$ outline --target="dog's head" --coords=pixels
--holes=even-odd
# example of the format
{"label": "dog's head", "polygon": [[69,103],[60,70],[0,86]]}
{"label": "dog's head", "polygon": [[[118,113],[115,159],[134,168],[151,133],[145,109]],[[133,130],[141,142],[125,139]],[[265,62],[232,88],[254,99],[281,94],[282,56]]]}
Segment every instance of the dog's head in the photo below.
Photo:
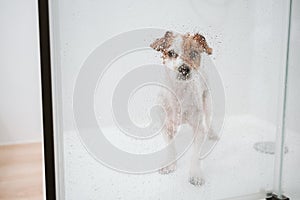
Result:
{"label": "dog's head", "polygon": [[212,52],[212,48],[209,47],[204,36],[200,35],[199,33],[193,34],[188,33],[184,35],[178,34],[174,34],[173,32],[167,31],[163,37],[155,40],[150,46],[154,49],[162,53],[163,63],[168,67],[173,70],[178,71],[178,79],[183,80],[187,80],[190,76],[190,71],[195,68],[196,70],[200,67],[201,55],[204,52],[210,55]]}

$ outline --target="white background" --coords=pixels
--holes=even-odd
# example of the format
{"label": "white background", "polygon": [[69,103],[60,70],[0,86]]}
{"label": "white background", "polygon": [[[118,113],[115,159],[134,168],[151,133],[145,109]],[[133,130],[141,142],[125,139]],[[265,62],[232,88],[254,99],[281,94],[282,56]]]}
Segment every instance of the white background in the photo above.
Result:
{"label": "white background", "polygon": [[[33,0],[11,0],[9,1],[0,1],[0,118],[0,144],[28,142],[41,140],[41,105],[39,60],[37,14],[37,2]],[[278,87],[273,84],[277,84],[277,76],[273,76],[272,73],[278,73],[279,69],[273,66],[278,64],[276,59],[284,55],[284,49],[281,49],[283,53],[275,57],[258,60],[256,64],[270,63],[260,70],[267,70],[265,71],[253,71],[249,68],[247,69],[235,67],[222,67],[222,55],[220,52],[216,61],[223,75],[227,76],[225,80],[230,101],[228,105],[233,114],[242,114],[250,111],[258,117],[275,122],[276,118],[274,110],[276,107]],[[296,54],[299,54],[300,40],[298,36],[300,33],[300,12],[295,9],[300,7],[299,1],[294,0],[294,7],[292,28],[290,69],[288,85],[287,124],[288,128],[299,133],[300,127],[300,108],[299,104],[300,94],[299,86],[300,68],[300,57]],[[259,2],[260,12],[256,13],[248,13],[251,18],[253,23],[260,24],[255,31],[263,31],[268,25],[262,19],[268,18],[269,13],[263,13],[264,7],[268,8],[269,4],[263,5],[263,2]],[[78,41],[77,45],[70,43],[64,43],[63,50],[64,55],[70,53],[70,48],[75,50],[82,47]],[[108,39],[112,33],[118,33],[115,27],[109,27],[107,30],[108,35],[102,37],[93,35],[93,30],[89,30],[92,37]],[[225,28],[235,25],[233,23],[240,23],[244,25],[245,30],[254,31],[251,26],[251,23],[245,23],[236,21],[230,24],[226,24]],[[239,52],[235,52],[223,43],[222,45],[214,46],[225,52],[229,51],[232,55]],[[252,44],[252,42],[244,42],[249,38],[242,38],[234,42],[250,45],[260,46],[260,44]],[[281,30],[273,29],[273,32],[269,32],[262,40],[266,39],[273,34],[278,35]],[[239,78],[239,83],[245,83],[248,87],[239,90],[238,85],[234,85]],[[236,59],[231,62],[237,64],[245,58],[235,54]],[[276,49],[255,49],[256,53],[261,53],[275,50]],[[298,180],[294,174],[287,176],[286,182],[289,183],[291,179]],[[223,42],[224,35],[215,40],[213,38],[210,42]],[[72,123],[69,117],[66,129],[71,129]],[[241,13],[248,10],[248,8],[236,7]],[[73,18],[79,18],[81,13],[71,13]],[[215,18],[216,20],[227,16],[220,13]],[[96,44],[91,43],[90,47],[85,50],[90,51]],[[288,140],[293,141],[294,139],[292,135],[287,135]],[[69,82],[64,86],[70,87],[73,82]],[[238,78],[231,82],[230,77]],[[273,79],[270,79],[266,74],[272,75]],[[107,23],[107,19],[104,19],[101,23]],[[288,175],[288,171],[292,171],[295,169],[286,169]],[[285,163],[292,162],[292,158]],[[133,1],[127,6],[132,6]],[[94,29],[102,29],[101,26]],[[247,107],[250,103],[253,107]],[[65,61],[70,65],[70,61]],[[67,77],[71,75],[65,74]],[[68,97],[68,92],[65,97]],[[267,46],[271,44],[264,44]],[[272,95],[265,95],[269,93]]]}
{"label": "white background", "polygon": [[[74,124],[72,112],[72,93],[76,78],[82,65],[92,51],[103,42],[114,35],[137,28],[157,26],[181,32],[191,32],[200,31],[207,37],[209,44],[215,49],[212,57],[223,79],[226,97],[226,107],[227,115],[240,115],[249,114],[273,124],[277,123],[278,98],[281,93],[285,56],[285,44],[286,20],[280,1],[204,1],[189,0],[185,2],[172,2],[172,8],[181,10],[164,10],[164,6],[169,5],[167,0],[159,6],[154,3],[146,7],[145,3],[134,1],[125,1],[114,4],[101,4],[101,1],[75,2],[71,3],[61,2],[56,10],[60,19],[56,26],[60,42],[58,49],[61,59],[60,68],[62,72],[62,77],[64,130],[74,130]],[[297,131],[299,116],[297,109],[295,99],[299,99],[299,93],[297,89],[298,82],[296,78],[300,70],[296,71],[296,67],[292,69],[290,84],[288,113],[290,122],[289,127]],[[291,64],[295,66],[298,58],[291,53]],[[106,116],[110,115],[110,108],[107,107],[100,111]],[[104,95],[112,90],[111,83],[107,83],[107,91],[103,91]],[[294,35],[292,51],[297,47],[297,39]],[[128,23],[121,20],[124,16],[128,17]],[[109,25],[105,16],[110,17],[110,22],[113,26]],[[185,14],[178,16],[172,12],[181,12]],[[110,10],[115,10],[114,16],[110,14]],[[166,17],[161,21],[162,11]],[[295,27],[292,31],[298,31]]]}
{"label": "white background", "polygon": [[[272,185],[274,161],[265,155],[257,154],[253,149],[253,143],[257,141],[270,140],[275,140],[275,127],[278,116],[278,100],[281,94],[283,74],[285,65],[286,47],[287,13],[287,1],[249,1],[245,0],[237,1],[216,0],[206,1],[189,0],[185,1],[153,1],[149,4],[139,1],[113,1],[109,3],[93,0],[84,2],[78,1],[58,1],[53,13],[54,19],[56,52],[59,52],[57,69],[61,74],[62,101],[64,130],[60,141],[63,141],[65,161],[64,165],[66,182],[66,196],[74,199],[91,197],[96,199],[108,194],[102,192],[115,189],[114,184],[118,184],[117,190],[121,193],[139,186],[138,177],[121,175],[100,165],[87,154],[78,136],[73,118],[72,101],[75,82],[82,65],[94,49],[113,36],[134,29],[152,27],[160,27],[180,32],[198,32],[203,33],[214,50],[212,57],[223,80],[226,97],[226,107],[228,122],[225,126],[224,134],[212,155],[220,154],[219,158],[209,157],[207,161],[211,161],[212,165],[226,163],[226,167],[221,169],[227,172],[219,174],[221,178],[215,180],[229,182],[228,188],[224,188],[222,182],[219,189],[214,182],[212,188],[203,191],[219,195],[224,192],[225,196],[231,196],[256,192],[261,188],[268,188]],[[104,89],[97,94],[102,99],[108,98],[107,94],[113,90],[112,86],[116,80],[107,78]],[[97,113],[107,116],[111,113],[110,107],[95,100],[95,105],[102,104],[102,110],[95,112],[97,116],[109,124],[107,117],[98,116]],[[297,118],[297,103],[293,103],[289,109],[290,118]],[[141,190],[150,189],[154,185],[146,184],[137,192],[128,196],[142,194]],[[251,182],[253,187],[243,185],[245,176],[253,178]],[[123,62],[114,69],[121,72],[126,67]],[[242,157],[233,161],[229,159],[230,155]],[[259,128],[265,124],[270,125],[271,129]],[[297,98],[296,92],[291,91],[292,99]],[[126,180],[130,181],[124,187],[120,186]],[[296,130],[298,125],[295,121],[292,125]],[[78,193],[79,188],[85,188],[84,192]],[[182,193],[189,193],[188,189],[183,189]],[[88,173],[77,173],[87,169]],[[165,183],[166,179],[156,177]],[[140,180],[147,179],[145,174]],[[297,89],[297,83],[291,90]],[[291,151],[297,152],[291,145]],[[232,187],[235,181],[238,187]],[[229,146],[224,146],[227,139]],[[103,186],[105,190],[97,190]],[[107,133],[114,134],[115,130]],[[176,187],[176,194],[180,193]],[[288,166],[297,166],[295,163]],[[290,153],[290,158],[295,155]],[[245,147],[248,151],[243,152]],[[233,172],[230,176],[229,170]],[[116,197],[115,193],[110,194]],[[180,184],[185,182],[175,182]]]}
{"label": "white background", "polygon": [[[37,2],[32,0],[13,0],[9,1],[0,1],[0,90],[0,144],[27,142],[41,140],[41,111],[40,80],[38,38],[37,13]],[[264,72],[258,71],[248,71],[243,69],[236,71],[232,68],[224,68],[219,70],[224,74],[230,74],[239,76],[242,82],[253,80],[253,76],[256,83],[249,82],[247,90],[228,90],[232,97],[234,93],[242,94],[236,99],[232,99],[229,103],[229,109],[235,114],[239,114],[247,112],[250,110],[258,117],[274,122],[276,118],[274,110],[268,110],[265,108],[276,108],[276,95],[278,87],[276,79],[270,80],[266,77]],[[299,55],[300,41],[299,37],[300,31],[300,1],[295,0],[293,10],[293,21],[292,28],[290,69],[288,86],[287,123],[288,127],[296,132],[300,130],[300,108],[299,104],[300,94],[299,86],[300,68],[300,59]],[[269,13],[260,12],[260,14],[252,13],[251,15],[261,27],[255,31],[263,31],[265,27],[269,25],[259,20]],[[268,98],[261,99],[261,103],[259,98],[250,99],[252,95],[257,95],[257,91],[263,96],[267,93],[273,94]],[[68,48],[73,48],[77,50],[78,46],[71,46],[73,43],[68,43],[63,47],[65,55],[69,53]],[[278,69],[273,68],[269,64],[267,69],[268,73],[278,73]],[[227,85],[232,88],[237,87],[229,78],[225,80]],[[252,89],[262,85],[267,86],[252,93]],[[232,49],[219,45],[222,51],[232,51]],[[251,24],[244,24],[245,28],[252,31]],[[276,63],[272,58],[268,58],[267,62]],[[79,17],[80,13],[74,12],[73,17]],[[239,57],[240,56],[236,55],[236,60],[231,61],[238,63]],[[247,103],[251,103],[254,107],[246,107]],[[102,38],[99,36],[92,35],[92,29],[90,34],[96,38]],[[111,27],[111,33],[118,32]],[[287,135],[289,140],[293,140],[292,136]],[[277,34],[275,29],[271,34]],[[90,49],[85,49],[88,51],[93,48],[92,43]],[[262,8],[269,5],[261,5]],[[112,35],[108,35],[104,38],[108,38]],[[222,41],[222,35],[218,39]],[[223,56],[219,54],[219,59]],[[219,67],[223,63],[218,63]],[[271,81],[267,85],[266,81]],[[245,104],[240,104],[241,100]],[[258,49],[257,52],[263,52]],[[248,76],[252,78],[247,79]]]}
{"label": "white background", "polygon": [[[1,55],[0,64],[0,135],[0,144],[41,140],[41,113],[40,80],[38,40],[37,1],[31,0],[23,1],[19,0],[14,0],[10,1],[0,1],[0,51]],[[294,7],[291,46],[291,56],[290,69],[287,113],[288,121],[288,127],[294,130],[299,130],[300,110],[297,106],[300,95],[299,85],[300,67],[296,67],[300,64],[300,57],[296,55],[300,45],[299,37],[295,37],[300,33],[299,23],[300,13],[295,9],[300,7],[299,1],[294,1]]]}
{"label": "white background", "polygon": [[41,103],[39,57],[38,32],[37,9],[37,1],[33,0],[11,0],[7,1],[0,1],[0,144],[17,143],[25,142],[40,141],[42,133],[41,126]]}

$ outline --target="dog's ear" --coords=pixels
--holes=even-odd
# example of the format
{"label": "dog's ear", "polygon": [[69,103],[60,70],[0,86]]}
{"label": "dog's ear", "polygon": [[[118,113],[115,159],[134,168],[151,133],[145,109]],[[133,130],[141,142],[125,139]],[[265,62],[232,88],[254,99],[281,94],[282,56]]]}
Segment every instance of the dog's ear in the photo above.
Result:
{"label": "dog's ear", "polygon": [[197,41],[200,46],[201,44],[201,46],[208,55],[211,55],[212,53],[212,48],[209,47],[206,41],[205,37],[198,33],[196,33],[195,35],[194,33],[193,39]]}
{"label": "dog's ear", "polygon": [[170,31],[167,31],[163,37],[155,40],[150,46],[152,48],[157,51],[165,52],[171,45],[172,42],[174,38],[174,34]]}

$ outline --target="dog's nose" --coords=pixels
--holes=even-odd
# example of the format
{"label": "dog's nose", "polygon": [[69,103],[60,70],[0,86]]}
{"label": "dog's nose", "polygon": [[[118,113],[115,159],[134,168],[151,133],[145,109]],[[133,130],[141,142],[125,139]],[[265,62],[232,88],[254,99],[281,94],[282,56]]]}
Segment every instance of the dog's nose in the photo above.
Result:
{"label": "dog's nose", "polygon": [[182,65],[178,67],[178,71],[179,73],[177,78],[180,80],[187,80],[190,76],[190,67],[188,65],[184,64],[182,64]]}

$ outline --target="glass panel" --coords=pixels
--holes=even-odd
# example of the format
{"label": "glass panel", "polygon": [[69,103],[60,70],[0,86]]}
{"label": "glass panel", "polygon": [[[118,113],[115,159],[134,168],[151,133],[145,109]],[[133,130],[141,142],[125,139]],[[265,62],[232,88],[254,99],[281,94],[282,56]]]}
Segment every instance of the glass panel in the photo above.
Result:
{"label": "glass panel", "polygon": [[[51,6],[53,73],[56,104],[56,130],[58,154],[58,168],[59,190],[62,199],[223,199],[237,197],[236,199],[253,199],[264,198],[266,191],[272,191],[274,168],[274,153],[263,151],[260,144],[267,142],[275,142],[279,98],[282,87],[281,74],[285,65],[288,1],[228,0],[201,1],[197,0],[177,1],[162,1],[154,0],[150,3],[135,0],[101,1],[52,1]],[[165,142],[162,131],[155,132],[163,122],[157,115],[161,109],[155,106],[158,100],[168,99],[164,108],[183,109],[180,117],[193,126],[181,125],[173,141],[176,148],[176,153],[172,152],[172,146]],[[193,108],[179,106],[170,99],[173,93],[184,102],[193,100]],[[174,153],[177,160],[176,170],[169,174],[165,173],[175,170],[174,164],[160,171],[158,167],[173,160]],[[169,120],[170,127],[164,131],[170,133],[177,120]],[[200,83],[188,82],[200,73]],[[163,89],[169,92],[166,96],[158,96]],[[152,43],[158,38],[163,38],[158,46]],[[173,81],[181,81],[179,85],[167,85]],[[200,69],[196,62],[201,53]],[[206,38],[207,45],[202,39],[198,32]],[[173,116],[166,110],[166,117]],[[162,52],[166,62],[163,66]],[[182,88],[185,83],[189,89]],[[190,79],[185,73],[192,74]],[[193,141],[193,148],[188,148]],[[165,35],[167,30],[172,32]],[[209,125],[204,122],[205,117]],[[165,73],[171,76],[165,77]]]}
{"label": "glass panel", "polygon": [[298,103],[300,99],[299,83],[300,69],[299,67],[300,63],[300,59],[298,55],[300,48],[300,40],[297,38],[300,33],[300,29],[299,25],[300,19],[300,14],[299,10],[300,2],[298,1],[293,1],[291,27],[290,50],[289,61],[289,65],[287,95],[286,118],[285,141],[285,145],[288,150],[284,157],[283,170],[283,192],[291,199],[300,199],[300,175],[297,171],[297,167],[300,166],[300,132],[299,134],[300,127],[299,123],[300,117],[300,107]]}

